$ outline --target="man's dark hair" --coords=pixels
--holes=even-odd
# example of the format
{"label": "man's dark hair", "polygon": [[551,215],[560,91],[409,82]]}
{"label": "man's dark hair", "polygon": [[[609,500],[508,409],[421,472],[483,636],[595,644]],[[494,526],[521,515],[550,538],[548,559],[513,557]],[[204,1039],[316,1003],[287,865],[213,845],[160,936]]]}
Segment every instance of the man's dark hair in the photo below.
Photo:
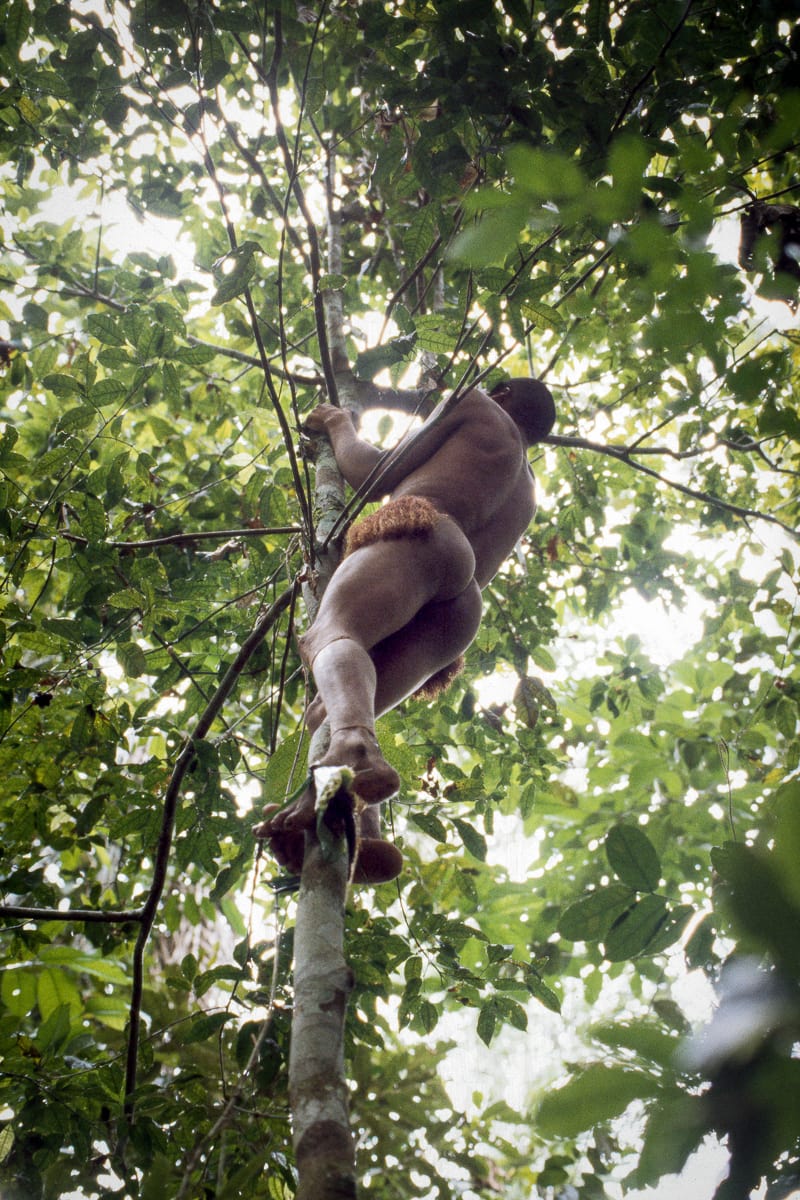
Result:
{"label": "man's dark hair", "polygon": [[556,416],[554,400],[549,390],[541,381],[527,378],[509,380],[495,386],[490,394],[500,402],[519,427],[528,446],[539,442],[549,434],[554,424]]}

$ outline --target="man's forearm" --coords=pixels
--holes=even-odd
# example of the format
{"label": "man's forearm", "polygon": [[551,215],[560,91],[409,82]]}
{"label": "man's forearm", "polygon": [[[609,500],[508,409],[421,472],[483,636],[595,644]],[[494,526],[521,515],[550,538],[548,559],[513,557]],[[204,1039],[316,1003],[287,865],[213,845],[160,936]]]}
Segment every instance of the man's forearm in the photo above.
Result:
{"label": "man's forearm", "polygon": [[358,436],[349,414],[342,412],[339,418],[326,422],[326,431],[330,439],[336,461],[345,480],[355,490],[360,490],[387,454]]}

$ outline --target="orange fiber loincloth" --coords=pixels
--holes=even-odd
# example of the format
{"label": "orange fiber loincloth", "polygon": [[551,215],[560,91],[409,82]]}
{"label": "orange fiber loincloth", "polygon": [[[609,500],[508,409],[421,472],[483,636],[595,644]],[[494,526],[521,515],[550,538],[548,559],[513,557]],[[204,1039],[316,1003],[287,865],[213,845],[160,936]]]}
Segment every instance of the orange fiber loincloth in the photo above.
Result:
{"label": "orange fiber loincloth", "polygon": [[443,516],[430,501],[422,497],[409,495],[398,497],[389,501],[374,512],[352,526],[348,531],[345,543],[345,556],[358,549],[382,541],[399,539],[405,537],[425,537]]}

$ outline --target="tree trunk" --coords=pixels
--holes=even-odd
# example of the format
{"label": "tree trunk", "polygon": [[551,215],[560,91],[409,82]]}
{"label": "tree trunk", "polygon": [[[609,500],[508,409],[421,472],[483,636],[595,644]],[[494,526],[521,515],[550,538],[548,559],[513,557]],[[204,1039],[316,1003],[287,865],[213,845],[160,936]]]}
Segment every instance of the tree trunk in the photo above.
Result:
{"label": "tree trunk", "polygon": [[348,1091],[344,1068],[343,1039],[346,1004],[354,980],[344,958],[344,908],[348,871],[347,847],[343,837],[341,853],[327,863],[315,838],[307,849],[296,916],[295,943],[294,1005],[289,1073],[289,1092],[299,1184],[296,1200],[353,1200],[356,1196],[355,1155],[349,1126]]}
{"label": "tree trunk", "polygon": [[[294,1003],[289,1068],[289,1093],[294,1146],[299,1177],[297,1200],[355,1200],[357,1193],[354,1146],[349,1124],[348,1091],[344,1061],[344,1028],[347,1002],[354,981],[344,956],[345,905],[349,867],[347,840],[343,834],[336,839],[336,852],[326,861],[314,830],[306,834],[306,847],[295,923]],[[315,589],[305,589],[308,618],[312,621],[319,601],[339,561],[337,546],[321,547],[344,508],[344,485],[328,440],[320,437],[316,462],[315,489],[316,530]],[[351,405],[355,399],[353,381],[343,350],[344,340],[341,296],[330,292],[325,297],[327,336],[336,373],[340,403]],[[331,187],[329,194],[328,268],[332,274],[341,269],[338,228],[333,211]],[[309,751],[309,763],[317,762],[327,747],[329,735],[326,721],[316,732]]]}

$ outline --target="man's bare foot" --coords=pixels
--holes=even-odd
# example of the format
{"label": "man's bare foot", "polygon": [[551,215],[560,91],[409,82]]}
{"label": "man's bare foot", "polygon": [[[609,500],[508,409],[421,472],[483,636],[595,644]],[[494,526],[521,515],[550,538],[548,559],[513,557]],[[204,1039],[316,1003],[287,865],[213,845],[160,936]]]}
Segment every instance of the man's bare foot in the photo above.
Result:
{"label": "man's bare foot", "polygon": [[[402,869],[402,854],[393,844],[373,834],[380,834],[378,811],[376,807],[367,809],[360,818],[361,834],[359,840],[353,882],[361,884],[376,884],[389,881],[397,877]],[[271,850],[278,863],[292,874],[300,874],[305,852],[305,836],[302,830],[284,828],[272,814],[278,815],[278,805],[266,805],[263,811],[264,821],[254,827],[253,832],[257,838],[269,841]]]}
{"label": "man's bare foot", "polygon": [[402,855],[395,845],[381,838],[381,827],[380,804],[366,805],[358,815],[358,829],[357,856],[353,878],[355,883],[375,884],[392,880],[401,873],[403,861]]}
{"label": "man's bare foot", "polygon": [[278,813],[279,805],[271,804],[264,807],[262,814],[265,819],[253,827],[253,834],[259,840],[269,841],[271,851],[277,862],[291,874],[300,874],[304,856],[305,836],[303,831],[284,831],[273,815]]}
{"label": "man's bare foot", "polygon": [[391,797],[399,790],[400,779],[397,773],[383,757],[374,733],[364,725],[344,728],[333,732],[328,750],[320,761],[320,765],[333,766],[347,765],[356,773],[352,787],[356,794],[370,805]]}

